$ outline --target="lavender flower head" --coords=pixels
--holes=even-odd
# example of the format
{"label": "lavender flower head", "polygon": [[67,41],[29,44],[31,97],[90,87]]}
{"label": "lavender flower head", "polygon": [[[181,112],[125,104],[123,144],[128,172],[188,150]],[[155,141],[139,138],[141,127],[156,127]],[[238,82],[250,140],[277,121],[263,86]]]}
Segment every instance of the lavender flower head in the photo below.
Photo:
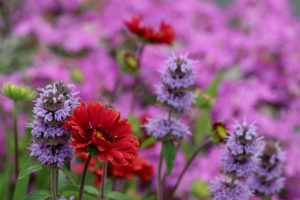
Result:
{"label": "lavender flower head", "polygon": [[180,112],[184,112],[185,110],[189,109],[194,101],[194,97],[192,92],[190,91],[195,81],[196,76],[192,71],[194,61],[187,58],[187,55],[177,57],[174,53],[166,62],[167,68],[161,72],[161,77],[163,84],[158,88],[157,95],[157,100],[162,103]]}
{"label": "lavender flower head", "polygon": [[260,163],[256,170],[254,174],[249,178],[248,183],[249,188],[259,195],[268,197],[277,193],[280,192],[284,185],[285,178],[282,177],[284,167],[285,153],[281,149],[278,143],[271,140],[268,140],[265,145],[263,153],[260,157]]}
{"label": "lavender flower head", "polygon": [[210,190],[214,198],[212,199],[217,200],[248,200],[251,193],[247,186],[244,185],[238,181],[232,181],[228,178],[217,178],[210,186]]}
{"label": "lavender flower head", "polygon": [[31,147],[31,155],[37,158],[41,163],[43,167],[47,168],[51,167],[62,168],[66,162],[72,159],[72,149],[69,145],[70,138],[70,134],[62,125],[67,118],[71,113],[73,109],[78,105],[78,98],[74,96],[78,93],[71,93],[72,85],[67,85],[63,82],[59,82],[48,85],[44,88],[39,89],[39,93],[37,99],[35,100],[34,115],[34,120],[29,126],[33,128],[31,133],[35,138]]}
{"label": "lavender flower head", "polygon": [[190,131],[189,131],[188,127],[182,124],[178,121],[174,119],[169,120],[161,117],[157,117],[157,118],[150,119],[147,124],[144,125],[145,128],[148,134],[156,139],[161,140],[169,140],[167,139],[176,140],[181,139],[187,135],[191,135]]}
{"label": "lavender flower head", "polygon": [[234,132],[229,135],[227,139],[226,145],[228,150],[223,153],[222,158],[222,164],[225,172],[235,175],[238,178],[246,178],[250,176],[256,168],[258,163],[258,156],[262,154],[263,148],[263,143],[262,138],[257,136],[256,131],[256,126],[253,124],[248,125],[245,119],[242,124],[237,123],[234,127]]}

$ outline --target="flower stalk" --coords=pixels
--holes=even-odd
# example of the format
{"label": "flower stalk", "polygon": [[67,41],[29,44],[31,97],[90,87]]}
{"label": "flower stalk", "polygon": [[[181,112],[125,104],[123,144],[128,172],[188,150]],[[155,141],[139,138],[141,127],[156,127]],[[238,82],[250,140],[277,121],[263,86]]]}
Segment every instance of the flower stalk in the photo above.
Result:
{"label": "flower stalk", "polygon": [[162,164],[163,158],[162,149],[160,154],[158,166],[157,181],[157,200],[163,200],[163,196],[162,183],[161,176]]}
{"label": "flower stalk", "polygon": [[82,176],[79,195],[79,200],[82,200],[83,196],[84,189],[86,177],[87,172],[89,164],[91,160],[92,156],[90,153],[89,155],[86,162]]}
{"label": "flower stalk", "polygon": [[105,160],[103,164],[102,180],[101,185],[101,189],[100,200],[104,200],[105,198],[105,185],[106,181],[107,169],[107,160]]}
{"label": "flower stalk", "polygon": [[52,194],[53,200],[57,200],[57,178],[58,170],[54,168],[52,168],[51,171],[51,184]]}
{"label": "flower stalk", "polygon": [[17,118],[17,101],[14,101],[13,112],[13,121],[14,125],[13,123],[14,131],[14,142],[15,156],[14,154],[15,162],[15,173],[17,179],[19,172],[19,154],[18,150],[19,152],[18,145],[18,135]]}

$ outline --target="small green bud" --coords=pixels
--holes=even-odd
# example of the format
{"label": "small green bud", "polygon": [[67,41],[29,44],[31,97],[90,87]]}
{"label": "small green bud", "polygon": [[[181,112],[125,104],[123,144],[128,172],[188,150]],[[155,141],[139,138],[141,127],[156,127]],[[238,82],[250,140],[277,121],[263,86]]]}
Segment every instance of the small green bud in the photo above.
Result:
{"label": "small green bud", "polygon": [[31,101],[35,98],[36,94],[36,92],[32,89],[28,87],[16,85],[12,83],[4,83],[3,86],[3,90],[1,93],[5,96],[15,101],[22,101],[26,102],[27,101]]}
{"label": "small green bud", "polygon": [[192,183],[192,188],[191,186],[192,193],[195,197],[200,198],[204,198],[209,197],[210,193],[208,185],[208,183],[200,180],[198,179],[196,180]]}
{"label": "small green bud", "polygon": [[72,68],[71,73],[71,78],[74,82],[78,83],[82,83],[83,81],[83,75],[80,69],[76,68]]}
{"label": "small green bud", "polygon": [[228,133],[226,129],[225,123],[221,121],[213,123],[212,128],[213,126],[213,130],[215,134],[214,137],[218,143],[224,143],[226,142],[226,138],[228,135]]}
{"label": "small green bud", "polygon": [[123,51],[121,51],[117,53],[117,60],[119,65],[124,72],[131,74],[136,73],[139,69],[140,67],[139,62],[133,54],[134,53]]}

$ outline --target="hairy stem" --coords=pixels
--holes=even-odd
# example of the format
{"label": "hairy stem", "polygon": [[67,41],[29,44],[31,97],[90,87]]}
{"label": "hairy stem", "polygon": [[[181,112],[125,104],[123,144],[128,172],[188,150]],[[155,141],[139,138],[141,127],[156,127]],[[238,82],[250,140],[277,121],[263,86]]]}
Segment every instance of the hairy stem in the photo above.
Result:
{"label": "hairy stem", "polygon": [[19,155],[18,149],[19,151],[18,146],[18,135],[17,118],[17,103],[18,102],[14,101],[13,112],[13,121],[14,125],[13,123],[14,131],[14,147],[15,153],[14,157],[15,161],[15,173],[17,179],[19,172],[19,157],[18,153]]}
{"label": "hairy stem", "polygon": [[89,164],[91,160],[92,156],[90,153],[89,155],[86,162],[82,176],[79,195],[79,200],[82,200],[84,189],[86,177],[87,172]]}
{"label": "hairy stem", "polygon": [[157,200],[163,200],[163,196],[162,183],[161,176],[162,164],[163,158],[162,149],[161,151],[159,161],[158,167],[157,182],[158,180],[157,185]]}
{"label": "hairy stem", "polygon": [[53,168],[51,170],[51,184],[52,192],[53,200],[57,200],[57,171],[58,173],[57,169]]}
{"label": "hairy stem", "polygon": [[107,170],[107,161],[108,160],[104,161],[103,166],[102,178],[101,189],[100,200],[104,200],[105,198],[105,185]]}
{"label": "hairy stem", "polygon": [[186,164],[184,168],[181,172],[177,180],[175,185],[173,187],[170,193],[169,198],[169,199],[173,199],[172,198],[175,193],[175,192],[177,189],[184,175],[188,169],[192,162],[196,157],[198,154],[206,145],[210,143],[210,140],[208,140],[202,144],[193,154]]}

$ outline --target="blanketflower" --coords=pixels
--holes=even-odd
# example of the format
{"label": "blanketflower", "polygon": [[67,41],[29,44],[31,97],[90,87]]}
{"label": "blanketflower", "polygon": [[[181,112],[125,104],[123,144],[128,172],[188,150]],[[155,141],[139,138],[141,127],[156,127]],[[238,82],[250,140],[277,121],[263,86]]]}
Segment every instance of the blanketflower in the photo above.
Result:
{"label": "blanketflower", "polygon": [[[123,178],[130,179],[135,175],[139,177],[142,183],[145,184],[149,181],[151,180],[151,176],[153,175],[154,171],[154,169],[152,165],[148,163],[147,159],[143,157],[139,157],[134,160],[132,164],[128,165],[119,165],[115,166],[109,163],[108,165],[107,172],[107,177],[115,177],[121,179]],[[94,185],[98,187],[101,185],[102,175],[103,170],[102,169],[102,165],[100,165],[96,170],[95,168],[96,162],[96,158],[92,158],[88,167],[88,170],[92,172],[97,177],[93,182]],[[75,172],[82,172],[84,168],[84,164],[79,165],[75,167]],[[81,160],[85,163],[88,157],[88,154],[81,154],[80,156]]]}
{"label": "blanketflower", "polygon": [[130,21],[126,21],[125,24],[131,33],[132,33],[145,40],[150,43],[166,44],[170,44],[169,45],[173,43],[175,39],[175,32],[172,26],[167,24],[163,21],[161,21],[160,27],[159,31],[156,32],[152,27],[148,26],[141,26],[141,20],[143,19],[143,15],[141,15],[138,17],[133,16]]}
{"label": "blanketflower", "polygon": [[95,104],[92,102],[88,102],[87,108],[82,101],[79,106],[73,110],[73,114],[68,119],[64,126],[67,130],[71,131],[72,136],[74,140],[69,144],[76,147],[74,154],[76,155],[85,152],[89,152],[98,158],[100,162],[104,162],[107,158],[114,166],[119,164],[124,165],[131,164],[138,154],[139,144],[136,139],[132,134],[131,125],[127,123],[128,119],[124,119],[120,121],[120,112],[116,111],[111,108],[105,108],[99,101]]}

